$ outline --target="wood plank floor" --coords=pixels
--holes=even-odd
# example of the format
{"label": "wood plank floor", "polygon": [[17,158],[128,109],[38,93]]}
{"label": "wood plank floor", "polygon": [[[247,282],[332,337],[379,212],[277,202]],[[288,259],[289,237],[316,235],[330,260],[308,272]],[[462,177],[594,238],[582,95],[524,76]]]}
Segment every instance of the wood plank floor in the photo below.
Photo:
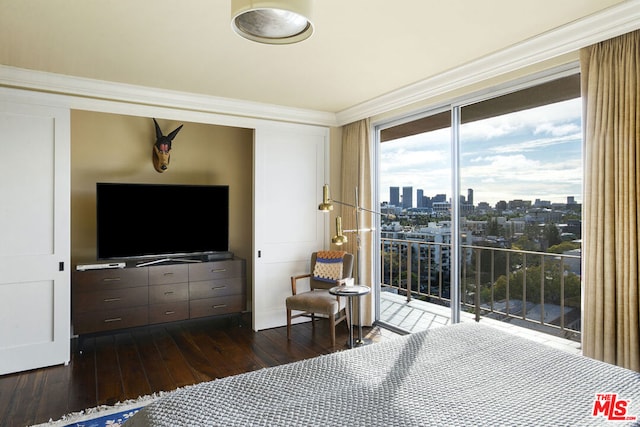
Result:
{"label": "wood plank floor", "polygon": [[[72,356],[69,366],[59,366],[0,376],[0,426],[27,426],[58,419],[65,414],[100,405],[108,405],[161,391],[169,391],[183,386],[304,359],[346,349],[347,328],[344,323],[337,325],[337,347],[331,348],[326,320],[318,320],[314,331],[309,323],[292,326],[292,341],[287,341],[285,327],[255,332],[251,329],[249,316],[241,318],[217,318],[150,326],[83,338],[81,342],[77,339],[72,340]],[[374,327],[363,329],[364,333],[375,342],[395,336],[394,332]]]}

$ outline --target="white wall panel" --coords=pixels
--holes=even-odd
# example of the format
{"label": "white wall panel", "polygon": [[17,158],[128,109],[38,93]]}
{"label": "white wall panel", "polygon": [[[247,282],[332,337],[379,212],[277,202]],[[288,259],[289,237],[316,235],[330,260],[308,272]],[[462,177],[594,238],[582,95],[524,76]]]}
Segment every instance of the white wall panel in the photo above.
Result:
{"label": "white wall panel", "polygon": [[2,100],[0,104],[0,135],[2,151],[0,158],[0,375],[68,362],[70,357],[70,275],[68,270],[70,261],[69,193],[70,163],[70,117],[68,109],[43,105],[39,103]]}

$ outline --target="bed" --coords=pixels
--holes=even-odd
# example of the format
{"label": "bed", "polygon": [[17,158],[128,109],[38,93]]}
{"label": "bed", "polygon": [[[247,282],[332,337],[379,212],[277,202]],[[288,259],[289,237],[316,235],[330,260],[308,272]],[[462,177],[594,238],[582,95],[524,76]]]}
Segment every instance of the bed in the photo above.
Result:
{"label": "bed", "polygon": [[359,426],[479,426],[640,425],[640,373],[569,353],[478,323],[462,323],[391,339],[383,342],[199,384],[174,391],[147,406],[128,421],[125,427],[170,426]]}

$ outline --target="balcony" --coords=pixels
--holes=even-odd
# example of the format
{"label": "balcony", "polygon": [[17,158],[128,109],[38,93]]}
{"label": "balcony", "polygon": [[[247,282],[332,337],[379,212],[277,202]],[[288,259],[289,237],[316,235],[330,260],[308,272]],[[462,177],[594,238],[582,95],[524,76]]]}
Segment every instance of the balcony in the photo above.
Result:
{"label": "balcony", "polygon": [[[580,256],[470,245],[461,245],[461,321],[478,321],[575,353],[580,353],[580,283],[579,276]],[[380,321],[395,328],[411,332],[450,324],[450,285],[449,264],[450,244],[409,240],[383,238],[381,244],[381,276]]]}

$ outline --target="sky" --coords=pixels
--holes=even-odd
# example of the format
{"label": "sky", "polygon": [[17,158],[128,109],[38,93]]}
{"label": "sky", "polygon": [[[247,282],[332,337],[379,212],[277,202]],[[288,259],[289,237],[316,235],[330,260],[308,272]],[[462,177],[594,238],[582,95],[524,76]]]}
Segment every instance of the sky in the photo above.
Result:
{"label": "sky", "polygon": [[[566,204],[567,196],[574,196],[576,202],[582,203],[582,155],[581,102],[580,98],[465,124],[460,129],[461,194],[466,196],[468,187],[474,189],[474,204],[487,201],[492,207],[500,200],[508,201],[516,199],[529,200],[533,203],[537,199]],[[389,201],[389,187],[394,186],[400,187],[413,186],[413,204],[416,205],[416,189],[423,189],[425,196],[432,197],[437,194],[446,194],[448,201],[451,197],[451,166],[450,129],[444,129],[382,143],[380,149],[380,201]]]}

